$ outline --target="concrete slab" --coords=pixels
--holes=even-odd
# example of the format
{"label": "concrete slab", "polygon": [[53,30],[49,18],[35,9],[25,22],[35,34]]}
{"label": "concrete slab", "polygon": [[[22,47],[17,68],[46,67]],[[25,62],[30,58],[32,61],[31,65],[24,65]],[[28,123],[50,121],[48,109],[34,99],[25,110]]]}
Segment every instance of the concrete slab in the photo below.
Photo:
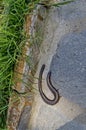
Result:
{"label": "concrete slab", "polygon": [[79,33],[71,33],[67,34],[63,37],[59,43],[57,48],[56,53],[53,57],[52,60],[50,70],[52,73],[51,77],[53,84],[56,89],[59,89],[60,94],[68,99],[70,99],[73,103],[73,101],[78,104],[85,108],[86,106],[86,72],[86,31],[83,31]]}

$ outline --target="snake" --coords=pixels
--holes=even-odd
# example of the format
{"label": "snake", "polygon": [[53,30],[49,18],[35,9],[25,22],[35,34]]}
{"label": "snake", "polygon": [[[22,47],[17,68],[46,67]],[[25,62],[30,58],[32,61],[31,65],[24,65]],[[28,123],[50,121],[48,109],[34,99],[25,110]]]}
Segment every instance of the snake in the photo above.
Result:
{"label": "snake", "polygon": [[47,81],[47,85],[51,92],[53,93],[54,97],[53,99],[49,99],[44,93],[42,89],[42,76],[45,68],[45,64],[43,64],[41,68],[39,73],[39,77],[38,84],[39,92],[44,102],[48,104],[49,105],[54,105],[58,102],[60,98],[59,91],[56,89],[55,88],[52,83],[51,80],[51,71],[48,72],[46,80]]}

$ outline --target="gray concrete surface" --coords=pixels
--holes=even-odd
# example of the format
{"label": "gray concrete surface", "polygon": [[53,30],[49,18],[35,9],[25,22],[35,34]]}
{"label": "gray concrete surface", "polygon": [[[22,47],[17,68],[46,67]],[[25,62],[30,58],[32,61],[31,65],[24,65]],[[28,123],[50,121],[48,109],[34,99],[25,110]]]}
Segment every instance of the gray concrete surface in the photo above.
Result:
{"label": "gray concrete surface", "polygon": [[[40,69],[42,65],[42,64],[46,64],[46,67],[44,71],[43,78],[43,89],[46,94],[49,98],[52,98],[53,96],[47,86],[46,81],[46,77],[49,70],[53,71],[52,72],[52,81],[55,87],[60,89],[59,90],[61,95],[62,96],[60,100],[56,105],[52,106],[50,106],[43,102],[43,101],[38,91],[35,91],[33,106],[32,106],[30,122],[28,124],[29,128],[27,129],[32,130],[86,130],[86,80],[85,82],[86,74],[86,22],[86,0],[75,0],[75,2],[63,6],[59,8],[52,8],[48,10],[48,15],[46,19],[44,19],[45,24],[44,35],[43,41],[40,50],[39,60],[40,59],[38,68],[37,72],[35,76],[38,77]],[[35,88],[38,89],[38,85],[34,85]],[[42,11],[43,13],[43,8]]]}
{"label": "gray concrete surface", "polygon": [[58,45],[60,45],[57,48],[56,53],[53,57],[52,60],[50,70],[52,73],[51,79],[52,79],[54,87],[57,89],[59,89],[60,94],[68,99],[70,99],[73,103],[73,101],[78,104],[85,108],[86,106],[86,31],[83,31],[79,33],[70,33],[65,35],[61,40]]}
{"label": "gray concrete surface", "polygon": [[25,108],[21,115],[18,126],[17,126],[16,130],[27,130],[28,128],[28,123],[30,116],[31,107],[29,106],[25,107]]}

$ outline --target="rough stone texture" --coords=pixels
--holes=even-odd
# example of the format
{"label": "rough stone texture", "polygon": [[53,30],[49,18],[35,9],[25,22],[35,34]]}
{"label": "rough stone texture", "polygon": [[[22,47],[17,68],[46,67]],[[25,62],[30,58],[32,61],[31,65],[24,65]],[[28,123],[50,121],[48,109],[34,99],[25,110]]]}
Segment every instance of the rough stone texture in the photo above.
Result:
{"label": "rough stone texture", "polygon": [[22,111],[21,117],[19,123],[17,127],[17,130],[27,130],[28,128],[28,121],[30,117],[30,114],[31,106],[27,106],[27,108],[26,106],[23,112]]}
{"label": "rough stone texture", "polygon": [[86,31],[76,34],[78,33],[73,33],[65,34],[67,35],[63,37],[65,38],[62,38],[58,45],[59,45],[56,51],[56,53],[53,57],[52,59],[50,71],[52,72],[52,76],[51,78],[54,82],[53,84],[56,89],[59,89],[60,94],[65,97],[81,105],[81,107],[86,107]]}
{"label": "rough stone texture", "polygon": [[[85,87],[86,81],[85,82],[86,74],[86,37],[85,39],[86,33],[86,0],[75,0],[75,2],[63,6],[59,8],[51,8],[48,15],[46,20],[45,21],[46,24],[45,29],[45,33],[43,42],[40,51],[40,60],[38,68],[36,75],[36,77],[38,77],[40,69],[42,65],[42,64],[46,64],[46,67],[44,71],[43,78],[44,79],[42,84],[43,86],[44,93],[50,98],[52,98],[52,95],[46,84],[46,76],[49,70],[53,71],[52,72],[52,81],[55,86],[59,88],[60,93],[62,96],[57,104],[53,106],[50,106],[43,102],[42,98],[40,96],[38,91],[35,91],[35,95],[32,109],[31,114],[31,118],[29,124],[29,130],[86,130],[86,101],[85,103],[86,97],[86,85]],[[38,86],[39,85],[35,85],[34,86],[37,90]],[[65,73],[62,75],[61,71]],[[65,83],[63,86],[62,82],[64,82]],[[59,84],[58,86],[55,84]],[[58,81],[63,80],[60,82]]]}

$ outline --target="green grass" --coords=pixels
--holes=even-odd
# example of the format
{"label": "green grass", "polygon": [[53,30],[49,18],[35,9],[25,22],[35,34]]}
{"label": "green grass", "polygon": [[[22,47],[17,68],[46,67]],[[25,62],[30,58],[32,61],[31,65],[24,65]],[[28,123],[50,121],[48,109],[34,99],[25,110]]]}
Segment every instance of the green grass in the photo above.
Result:
{"label": "green grass", "polygon": [[[25,16],[28,11],[28,6],[25,0],[2,0],[2,3],[0,3],[1,4],[0,7],[2,7],[0,12],[0,20],[1,18],[0,27],[0,129],[4,129],[6,126],[6,120],[8,104],[9,99],[11,92],[11,87],[13,84],[13,72],[15,63],[17,59],[21,54],[21,50],[23,45],[24,45],[25,41],[25,37],[23,29],[23,27],[25,20]],[[2,9],[3,8],[4,6],[4,9]]]}
{"label": "green grass", "polygon": [[[31,13],[35,7],[35,5],[40,1],[38,0],[0,0],[0,130],[5,130],[6,126],[7,111],[9,102],[9,98],[11,94],[12,90],[11,91],[11,87],[13,84],[13,75],[15,63],[16,63],[19,56],[22,55],[22,48],[24,45],[26,40],[25,33],[23,29],[24,24],[25,22],[25,18],[26,14]],[[56,6],[59,7],[56,4],[52,6]]]}

